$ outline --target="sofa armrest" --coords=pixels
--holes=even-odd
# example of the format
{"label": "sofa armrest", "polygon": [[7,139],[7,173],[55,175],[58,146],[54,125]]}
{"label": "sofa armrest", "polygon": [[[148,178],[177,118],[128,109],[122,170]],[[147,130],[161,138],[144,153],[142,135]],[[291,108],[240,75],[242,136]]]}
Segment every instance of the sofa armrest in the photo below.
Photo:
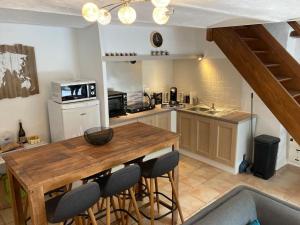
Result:
{"label": "sofa armrest", "polygon": [[292,205],[268,195],[255,190],[251,190],[253,198],[255,202],[256,206],[257,215],[261,225],[300,225],[300,209],[295,206]]}

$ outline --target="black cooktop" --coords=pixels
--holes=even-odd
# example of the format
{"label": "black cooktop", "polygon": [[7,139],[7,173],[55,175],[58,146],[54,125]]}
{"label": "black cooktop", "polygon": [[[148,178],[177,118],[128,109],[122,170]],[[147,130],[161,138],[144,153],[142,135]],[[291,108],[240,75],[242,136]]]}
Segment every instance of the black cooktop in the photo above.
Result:
{"label": "black cooktop", "polygon": [[140,102],[141,103],[137,103],[132,105],[128,105],[127,108],[127,112],[130,113],[137,113],[139,112],[151,110],[155,108],[155,106],[152,106],[152,105],[148,103]]}

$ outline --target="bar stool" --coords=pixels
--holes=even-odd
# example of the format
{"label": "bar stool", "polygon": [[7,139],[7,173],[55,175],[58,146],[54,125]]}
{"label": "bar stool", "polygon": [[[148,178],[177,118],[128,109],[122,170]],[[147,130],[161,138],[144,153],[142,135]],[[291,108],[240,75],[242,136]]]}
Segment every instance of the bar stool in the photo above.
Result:
{"label": "bar stool", "polygon": [[[178,151],[173,151],[157,158],[149,160],[140,164],[142,171],[142,177],[144,178],[148,192],[150,203],[150,217],[141,212],[145,217],[151,220],[151,225],[154,225],[154,220],[158,220],[171,213],[175,210],[178,209],[180,217],[182,223],[184,223],[183,216],[178,197],[178,194],[175,188],[174,179],[173,181],[172,173],[173,169],[178,166],[179,160],[179,155]],[[171,184],[173,197],[174,195],[175,202],[162,193],[158,192],[158,185],[157,178],[159,177],[168,178]],[[169,212],[159,217],[154,218],[154,194],[156,195],[156,199],[158,211],[159,211],[160,203],[171,210]],[[170,207],[165,203],[159,200],[159,195],[162,195],[173,203],[176,207]],[[150,180],[150,188],[149,186],[147,178]],[[154,192],[154,181],[155,183],[155,190]],[[167,176],[163,175],[167,174]]]}
{"label": "bar stool", "polygon": [[62,195],[53,198],[45,202],[46,208],[47,218],[50,223],[60,223],[58,224],[63,225],[65,221],[75,218],[75,222],[80,223],[79,221],[85,217],[84,213],[87,211],[92,224],[97,225],[92,208],[93,205],[99,200],[101,195],[99,185],[94,182],[90,182],[72,190]]}
{"label": "bar stool", "polygon": [[[104,198],[106,205],[106,225],[110,225],[111,221],[110,216],[111,212],[110,210],[112,205],[115,212],[120,210],[122,217],[122,223],[125,223],[124,218],[122,213],[125,212],[133,218],[129,212],[123,209],[126,206],[121,207],[121,203],[120,200],[119,195],[126,192],[128,190],[131,198],[130,205],[134,204],[133,205],[137,217],[136,221],[140,225],[142,225],[141,218],[136,200],[134,190],[134,186],[138,183],[141,176],[141,170],[138,165],[134,164],[135,165],[130,165],[123,168],[107,176],[97,179],[96,182],[98,183],[101,190],[101,197]],[[116,209],[116,205],[113,199],[114,196],[117,196],[119,201],[119,209]]]}

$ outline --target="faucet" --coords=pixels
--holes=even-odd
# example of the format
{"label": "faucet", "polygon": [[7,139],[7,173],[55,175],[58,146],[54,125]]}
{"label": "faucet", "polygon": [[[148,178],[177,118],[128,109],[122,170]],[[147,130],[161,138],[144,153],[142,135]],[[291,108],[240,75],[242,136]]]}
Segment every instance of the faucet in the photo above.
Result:
{"label": "faucet", "polygon": [[215,106],[215,102],[214,104],[213,102],[210,109],[214,111],[216,110]]}
{"label": "faucet", "polygon": [[209,110],[215,111],[216,110],[215,105],[215,103],[213,103],[210,105],[209,105],[205,103],[201,102],[201,104],[206,106],[210,109]]}

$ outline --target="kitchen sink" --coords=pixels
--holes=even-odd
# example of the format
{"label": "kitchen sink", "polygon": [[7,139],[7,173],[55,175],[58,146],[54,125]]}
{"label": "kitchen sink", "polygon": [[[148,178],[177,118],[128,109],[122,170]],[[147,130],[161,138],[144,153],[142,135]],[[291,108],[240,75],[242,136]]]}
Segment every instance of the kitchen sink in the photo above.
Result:
{"label": "kitchen sink", "polygon": [[188,110],[198,112],[206,112],[210,110],[209,108],[201,107],[193,107],[186,110]]}
{"label": "kitchen sink", "polygon": [[197,106],[190,108],[186,109],[186,110],[195,112],[202,113],[206,114],[215,115],[221,112],[222,112],[222,111],[210,109],[210,108],[203,107],[199,106]]}

